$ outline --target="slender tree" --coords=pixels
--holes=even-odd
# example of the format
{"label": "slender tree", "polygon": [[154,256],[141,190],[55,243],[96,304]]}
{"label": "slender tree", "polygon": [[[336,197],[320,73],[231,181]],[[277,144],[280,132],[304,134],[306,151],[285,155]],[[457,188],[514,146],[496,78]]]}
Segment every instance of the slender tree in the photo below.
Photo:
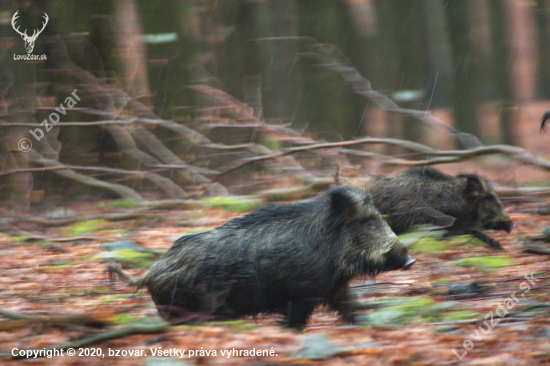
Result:
{"label": "slender tree", "polygon": [[499,116],[501,131],[501,138],[504,143],[512,145],[515,143],[515,135],[513,132],[513,127],[516,118],[515,113],[514,90],[512,78],[512,74],[510,44],[509,36],[506,31],[506,25],[509,18],[506,6],[507,1],[497,0],[490,0],[491,25],[491,29],[494,52],[494,70],[494,76],[496,87],[497,96],[501,101],[501,107]]}
{"label": "slender tree", "polygon": [[[414,2],[404,2],[396,0],[376,0],[374,3],[376,8],[378,33],[380,40],[381,61],[379,74],[376,78],[378,84],[373,87],[380,87],[392,96],[402,105],[409,108],[419,108],[422,100],[422,95],[425,91],[423,67],[421,59],[421,40],[420,25],[418,19],[418,4]],[[406,136],[406,138],[415,141],[419,141],[422,134],[422,128],[418,121],[406,116],[398,116],[389,114],[388,119],[388,135],[395,137]],[[399,93],[405,91],[414,93]],[[402,128],[398,125],[401,120]]]}
{"label": "slender tree", "polygon": [[550,98],[550,16],[550,0],[536,0],[537,7],[535,12],[536,22],[538,54],[537,65],[537,93],[540,98]]}
{"label": "slender tree", "polygon": [[479,97],[477,81],[476,65],[476,61],[470,39],[470,19],[466,2],[461,0],[443,0],[445,6],[445,10],[448,27],[453,58],[453,68],[454,72],[453,79],[453,91],[454,99],[453,112],[455,127],[459,130],[478,136],[480,131],[478,123],[477,104]]}

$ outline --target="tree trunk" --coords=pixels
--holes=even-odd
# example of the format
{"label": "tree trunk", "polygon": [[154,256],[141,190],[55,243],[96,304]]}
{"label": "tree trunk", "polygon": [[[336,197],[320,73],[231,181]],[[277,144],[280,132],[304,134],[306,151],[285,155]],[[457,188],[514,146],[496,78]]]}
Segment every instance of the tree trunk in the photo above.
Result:
{"label": "tree trunk", "polygon": [[[377,78],[381,84],[381,88],[392,93],[391,97],[399,104],[405,108],[420,108],[423,94],[426,90],[423,76],[420,53],[421,44],[418,17],[418,4],[414,2],[404,2],[396,0],[376,0],[375,4],[377,11],[378,30],[381,46],[381,57],[380,74]],[[402,137],[394,135],[399,129],[395,126],[390,125],[401,119],[403,125],[402,132],[406,139],[419,142],[423,134],[421,125],[419,121],[408,116],[402,116],[399,118],[389,117],[388,134],[393,137]]]}
{"label": "tree trunk", "polygon": [[448,41],[449,37],[445,16],[444,7],[440,0],[419,0],[419,23],[422,34],[422,50],[425,56],[422,57],[425,77],[426,98],[430,108],[445,105],[449,102],[451,92],[452,76],[452,52]]}
{"label": "tree trunk", "polygon": [[130,96],[136,98],[149,107],[151,106],[151,95],[149,85],[146,60],[147,60],[145,47],[140,38],[142,34],[138,9],[135,0],[116,0],[114,18],[116,22],[118,50],[118,54],[122,61],[122,74],[119,75]]}
{"label": "tree trunk", "polygon": [[260,5],[259,22],[261,29],[261,35],[265,37],[276,37],[280,39],[259,41],[262,56],[263,82],[263,87],[264,113],[267,118],[274,118],[282,122],[292,121],[300,102],[301,86],[298,63],[298,52],[296,36],[298,36],[297,11],[295,0],[268,0]]}
{"label": "tree trunk", "polygon": [[550,0],[536,0],[537,6],[535,13],[537,29],[538,62],[537,67],[537,91],[538,97],[546,99],[550,97],[550,15]]}
{"label": "tree trunk", "polygon": [[513,128],[516,118],[515,112],[516,106],[514,99],[514,89],[512,77],[512,71],[510,45],[506,25],[509,19],[508,12],[506,6],[506,1],[498,0],[490,0],[491,24],[492,38],[494,50],[493,62],[494,66],[494,75],[496,86],[496,90],[498,97],[501,101],[501,109],[499,114],[501,130],[501,138],[503,143],[511,145],[515,143]]}
{"label": "tree trunk", "polygon": [[479,137],[479,130],[477,109],[478,93],[476,66],[476,60],[470,40],[470,31],[471,27],[468,9],[468,4],[462,0],[444,0],[447,21],[453,58],[454,81],[453,85],[454,103],[453,112],[455,128],[461,131],[472,134]]}

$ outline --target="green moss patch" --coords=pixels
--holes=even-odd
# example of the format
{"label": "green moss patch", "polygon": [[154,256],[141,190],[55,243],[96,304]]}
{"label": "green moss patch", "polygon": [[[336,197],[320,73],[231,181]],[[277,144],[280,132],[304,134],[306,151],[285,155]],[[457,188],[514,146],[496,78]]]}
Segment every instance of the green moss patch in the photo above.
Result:
{"label": "green moss patch", "polygon": [[121,199],[119,200],[114,200],[106,202],[99,203],[96,207],[103,208],[132,208],[139,207],[141,203],[137,200],[133,199]]}
{"label": "green moss patch", "polygon": [[10,236],[10,239],[11,241],[20,243],[25,242],[29,240],[29,237],[25,236]]}
{"label": "green moss patch", "polygon": [[282,146],[280,142],[278,140],[272,139],[261,138],[259,141],[259,144],[264,146],[269,149],[273,151],[277,151],[281,150]]}
{"label": "green moss patch", "polygon": [[206,323],[209,325],[218,326],[226,326],[230,327],[234,330],[248,330],[256,328],[256,326],[255,325],[245,321],[241,320],[229,320],[227,321],[220,321],[210,322]]}
{"label": "green moss patch", "polygon": [[121,324],[131,324],[136,323],[142,321],[142,317],[135,317],[131,316],[128,314],[118,314],[111,317],[111,321]]}
{"label": "green moss patch", "polygon": [[[419,323],[449,321],[453,321],[477,318],[480,314],[469,311],[463,305],[455,301],[436,301],[428,296],[418,296],[414,297],[402,297],[388,298],[376,301],[380,308],[370,314],[360,315],[357,318],[359,323],[376,327],[390,325],[396,327],[403,326],[413,323]],[[388,303],[388,307],[383,305]]]}
{"label": "green moss patch", "polygon": [[197,228],[184,231],[183,234],[191,234],[201,232],[208,231],[213,229],[216,227],[208,227],[206,228]]}
{"label": "green moss patch", "polygon": [[239,212],[248,211],[252,211],[257,209],[263,206],[263,201],[258,199],[254,199],[234,196],[235,197],[213,197],[202,199],[206,207],[217,208],[221,208],[230,211],[235,211]]}
{"label": "green moss patch", "polygon": [[94,256],[94,259],[99,259],[107,261],[114,261],[120,263],[130,265],[139,268],[147,268],[151,267],[154,262],[159,256],[152,253],[148,253],[140,252],[132,250],[113,250],[115,251],[103,252],[98,254]]}
{"label": "green moss patch", "polygon": [[96,232],[110,224],[105,220],[88,220],[86,221],[78,222],[73,224],[69,226],[65,229],[67,235],[72,236],[79,236],[89,234]]}
{"label": "green moss patch", "polygon": [[420,296],[416,297],[391,298],[382,300],[381,303],[387,302],[390,306],[384,307],[372,313],[358,316],[357,321],[361,324],[376,326],[392,325],[397,326],[404,325],[415,322],[424,321],[434,321],[436,312],[435,310],[436,302],[428,296]]}
{"label": "green moss patch", "polygon": [[487,247],[487,244],[485,243],[481,240],[470,235],[460,235],[458,236],[454,236],[450,238],[449,237],[448,243],[452,245],[470,246],[471,247],[475,246],[476,247]]}
{"label": "green moss patch", "polygon": [[414,244],[421,240],[429,239],[438,240],[442,238],[446,234],[446,230],[430,230],[435,227],[428,225],[418,225],[414,227],[415,231],[414,231],[399,235],[398,238],[405,246],[413,245]]}
{"label": "green moss patch", "polygon": [[502,255],[500,256],[486,256],[478,257],[464,258],[454,262],[456,265],[464,267],[478,267],[483,270],[488,271],[500,268],[509,267],[513,265],[512,258],[508,256]]}
{"label": "green moss patch", "polygon": [[441,278],[443,279],[438,279],[431,281],[430,282],[435,285],[446,284],[451,282],[451,279],[445,278]]}
{"label": "green moss patch", "polygon": [[409,246],[410,252],[414,254],[435,254],[446,251],[448,248],[447,244],[443,241],[431,238],[422,238],[418,240],[414,243]]}
{"label": "green moss patch", "polygon": [[467,320],[471,319],[480,318],[481,314],[464,310],[460,310],[456,311],[452,311],[447,313],[443,315],[442,320],[445,321],[452,321]]}

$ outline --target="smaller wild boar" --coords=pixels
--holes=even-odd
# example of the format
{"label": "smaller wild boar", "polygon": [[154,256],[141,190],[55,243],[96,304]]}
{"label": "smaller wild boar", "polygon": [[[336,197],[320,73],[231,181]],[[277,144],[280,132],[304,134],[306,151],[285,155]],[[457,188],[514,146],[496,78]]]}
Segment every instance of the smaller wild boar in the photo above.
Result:
{"label": "smaller wild boar", "polygon": [[439,224],[442,216],[447,215],[455,219],[448,229],[451,235],[469,234],[482,240],[493,249],[503,250],[499,242],[485,235],[481,230],[486,229],[511,231],[515,226],[510,219],[497,195],[484,177],[474,174],[459,174],[455,176],[448,175],[428,167],[410,169],[395,177],[386,177],[374,175],[358,178],[344,180],[343,183],[352,186],[364,188],[369,192],[375,205],[383,215],[389,216],[389,225],[395,233],[400,234],[410,229],[413,225],[426,224]]}
{"label": "smaller wild boar", "polygon": [[265,313],[282,313],[289,328],[302,328],[317,305],[325,304],[338,312],[346,322],[353,322],[353,308],[346,290],[350,280],[357,275],[375,275],[384,271],[407,269],[416,261],[399,241],[372,203],[370,196],[362,189],[338,186],[313,199],[289,204],[267,206],[209,231],[183,236],[176,241],[170,250],[149,269],[135,284],[147,287],[161,315],[172,322],[189,322],[189,317],[197,314],[228,318]]}

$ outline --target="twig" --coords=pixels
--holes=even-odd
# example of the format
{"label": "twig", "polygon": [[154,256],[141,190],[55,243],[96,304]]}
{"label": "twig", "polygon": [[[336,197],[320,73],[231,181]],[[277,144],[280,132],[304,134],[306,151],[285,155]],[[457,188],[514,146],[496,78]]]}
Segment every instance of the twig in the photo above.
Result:
{"label": "twig", "polygon": [[[156,124],[161,124],[161,122],[156,123],[152,121],[139,121],[136,119],[131,120],[113,120],[101,121],[79,122],[61,122],[52,126],[55,127],[94,127],[98,126],[119,125],[129,125],[137,123]],[[18,122],[14,123],[0,123],[0,128],[9,127],[38,127],[41,125],[38,123],[25,123]]]}
{"label": "twig", "polygon": [[[57,238],[34,234],[28,232],[17,228],[16,227],[14,231],[16,235],[28,237],[29,239],[36,240],[40,240],[58,242],[68,242],[84,240],[100,240],[102,237],[92,236],[80,236],[64,238]],[[10,230],[6,231],[3,231],[9,233]]]}
{"label": "twig", "polygon": [[[0,171],[0,176],[12,174],[22,173],[29,172],[41,172],[61,170],[89,171],[117,174],[144,176],[153,172],[154,171],[136,171],[102,167],[86,166],[81,166],[63,165],[61,166],[54,166],[35,168],[29,168],[17,169],[1,172]],[[158,169],[157,171],[161,171],[166,169]]]}

